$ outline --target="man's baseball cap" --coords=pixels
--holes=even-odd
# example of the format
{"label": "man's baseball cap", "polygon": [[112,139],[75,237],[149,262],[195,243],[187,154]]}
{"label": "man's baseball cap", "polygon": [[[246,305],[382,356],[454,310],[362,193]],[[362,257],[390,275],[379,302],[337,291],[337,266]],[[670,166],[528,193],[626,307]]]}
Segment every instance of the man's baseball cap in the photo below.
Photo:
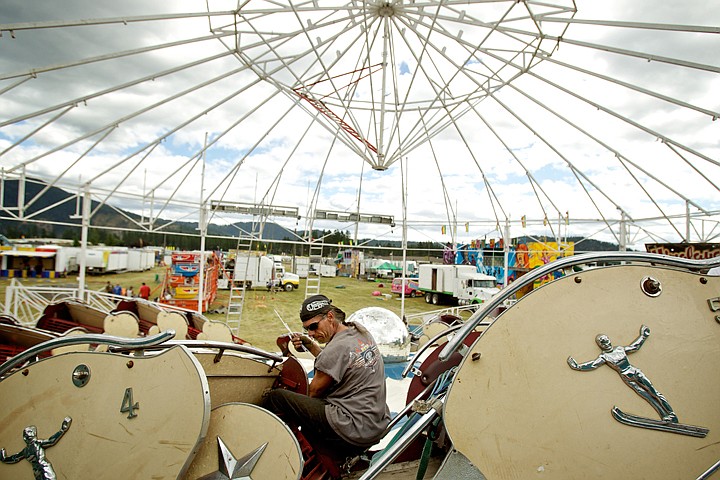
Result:
{"label": "man's baseball cap", "polygon": [[300,320],[304,322],[318,315],[326,313],[332,309],[331,305],[332,301],[323,295],[314,295],[305,299],[302,304],[300,311]]}

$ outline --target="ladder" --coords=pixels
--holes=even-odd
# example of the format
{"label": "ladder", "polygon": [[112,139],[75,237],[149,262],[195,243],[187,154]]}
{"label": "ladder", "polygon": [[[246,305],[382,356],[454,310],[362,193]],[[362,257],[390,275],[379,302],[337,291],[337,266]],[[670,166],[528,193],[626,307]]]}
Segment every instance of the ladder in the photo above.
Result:
{"label": "ladder", "polygon": [[[226,274],[229,278],[229,284],[230,290],[226,313],[226,317],[225,322],[235,335],[239,335],[239,329],[244,305],[246,290],[246,284],[244,281],[236,285],[235,278],[235,269],[238,265],[238,257],[244,253],[249,255],[252,247],[252,239],[243,238],[240,234],[236,248],[235,264]],[[249,262],[245,262],[246,270]],[[243,278],[247,277],[244,274]]]}
{"label": "ladder", "polygon": [[[309,254],[309,263],[308,274],[306,282],[305,297],[306,298],[320,293],[320,281],[321,279],[320,270],[322,263],[323,239],[312,239],[311,234],[308,236]],[[317,265],[318,266],[317,270],[313,271],[312,266]]]}
{"label": "ladder", "polygon": [[235,275],[241,256],[247,256],[244,265],[245,271],[240,278],[247,279],[247,272],[250,267],[250,257],[253,251],[253,242],[260,242],[262,239],[262,234],[267,218],[267,212],[262,212],[258,220],[253,219],[251,230],[245,237],[241,231],[238,236],[238,242],[236,248],[235,264],[229,276],[230,293],[227,306],[225,322],[232,331],[238,336],[244,305],[245,298],[248,286],[244,280],[237,285],[235,281]]}

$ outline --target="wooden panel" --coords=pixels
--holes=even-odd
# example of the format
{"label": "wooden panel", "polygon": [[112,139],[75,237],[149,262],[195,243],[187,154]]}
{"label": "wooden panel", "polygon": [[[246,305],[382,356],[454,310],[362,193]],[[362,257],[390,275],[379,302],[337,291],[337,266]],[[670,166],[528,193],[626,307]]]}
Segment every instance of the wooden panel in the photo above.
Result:
{"label": "wooden panel", "polygon": [[[119,471],[126,478],[174,479],[187,469],[207,430],[210,414],[207,384],[197,361],[183,347],[175,347],[157,356],[139,357],[96,352],[72,353],[51,357],[31,365],[24,371],[19,371],[0,382],[0,445],[10,456],[24,449],[23,430],[30,425],[36,425],[38,438],[47,439],[58,432],[65,417],[73,419],[69,429],[56,445],[46,448],[45,453],[59,478],[95,480],[117,478]],[[34,479],[30,462],[23,460],[15,464],[0,464],[0,478]],[[85,386],[79,387],[73,384],[73,370],[80,365],[87,365],[91,376]],[[138,408],[123,412],[121,407],[129,405],[128,391],[132,393],[132,404]]]}
{"label": "wooden panel", "polygon": [[[720,381],[720,326],[707,300],[720,296],[720,279],[666,269],[636,266],[619,266],[585,271],[548,284],[526,296],[505,312],[479,339],[463,362],[450,391],[444,411],[447,430],[456,448],[469,458],[489,479],[526,479],[543,473],[551,478],[695,478],[720,459]],[[572,355],[579,363],[597,358],[601,351],[594,339],[599,334],[606,334],[616,347],[630,345],[638,336],[642,324],[650,327],[650,335],[639,350],[628,355],[630,364],[640,369],[667,399],[682,423],[710,428],[706,439],[619,424],[610,413],[613,405],[630,414],[660,420],[660,415],[625,383],[617,372],[605,365],[590,371],[571,370],[566,360]],[[662,293],[654,298],[642,293],[640,283],[646,275],[661,281]]]}
{"label": "wooden panel", "polygon": [[221,440],[235,460],[240,460],[257,451],[256,463],[247,465],[244,478],[283,480],[298,480],[302,474],[303,462],[299,444],[290,430],[280,419],[271,413],[254,405],[237,403],[222,405],[212,410],[210,427],[205,441],[186,477],[189,480],[199,478],[218,471],[219,464],[218,453],[218,438]]}

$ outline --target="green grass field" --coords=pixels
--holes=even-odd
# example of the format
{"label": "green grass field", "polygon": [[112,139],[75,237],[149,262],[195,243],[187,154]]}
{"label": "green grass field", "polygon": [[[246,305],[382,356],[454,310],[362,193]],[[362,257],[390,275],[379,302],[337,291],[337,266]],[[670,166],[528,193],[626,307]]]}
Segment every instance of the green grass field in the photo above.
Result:
{"label": "green grass field", "polygon": [[[238,336],[259,348],[271,351],[276,351],[275,339],[286,331],[276,314],[275,309],[293,330],[301,331],[301,323],[298,315],[305,293],[305,279],[300,280],[300,289],[289,292],[284,291],[271,293],[265,289],[247,290]],[[401,302],[398,295],[390,295],[390,280],[370,281],[344,277],[322,277],[320,284],[320,292],[333,300],[333,304],[344,310],[348,315],[362,308],[374,306],[386,308],[401,316]],[[132,286],[136,295],[143,281],[152,288],[151,300],[160,294],[165,273],[164,267],[157,267],[148,271],[86,276],[87,288],[93,290],[103,290],[108,281],[114,285],[118,283],[123,287]],[[426,304],[422,297],[405,298],[405,316],[425,313],[437,310],[437,306]],[[22,283],[28,286],[39,285],[77,285],[77,277],[53,279],[21,279]],[[227,305],[229,294],[229,290],[220,290],[211,311]],[[5,301],[5,288],[11,281],[4,277],[0,282],[0,300]],[[212,320],[226,321],[225,314],[205,313],[206,317]],[[378,291],[384,295],[372,296],[373,291]]]}

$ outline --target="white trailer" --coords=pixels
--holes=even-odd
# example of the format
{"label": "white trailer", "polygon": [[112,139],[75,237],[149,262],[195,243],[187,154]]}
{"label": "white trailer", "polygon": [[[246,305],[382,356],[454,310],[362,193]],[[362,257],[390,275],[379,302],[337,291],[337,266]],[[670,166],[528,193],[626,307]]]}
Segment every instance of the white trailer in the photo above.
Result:
{"label": "white trailer", "polygon": [[155,253],[153,250],[145,249],[129,249],[128,252],[127,271],[145,271],[154,267],[155,259]]}
{"label": "white trailer", "polygon": [[99,273],[118,272],[127,270],[128,262],[128,249],[120,247],[95,247],[86,251],[86,270],[90,273]]}
{"label": "white trailer", "polygon": [[280,262],[275,262],[273,258],[265,255],[256,256],[250,255],[237,255],[235,258],[235,263],[233,271],[233,281],[236,286],[244,284],[246,288],[266,288],[269,286],[278,287],[287,291],[291,291],[299,286],[299,277],[295,274],[286,271]]}
{"label": "white trailer", "polygon": [[36,247],[36,251],[40,251],[55,252],[54,260],[52,262],[53,266],[49,269],[55,272],[53,276],[58,277],[67,274],[77,272],[79,271],[79,257],[81,249],[78,247],[74,247],[54,245],[44,245]]}
{"label": "white trailer", "polygon": [[309,266],[309,271],[316,275],[323,277],[337,277],[337,267],[333,264],[330,265],[322,263],[310,263]]}
{"label": "white trailer", "polygon": [[424,294],[426,302],[437,305],[443,303],[457,303],[461,305],[478,304],[486,301],[499,292],[495,277],[479,273],[474,265],[441,265],[425,264],[419,266],[418,290]]}
{"label": "white trailer", "polygon": [[308,257],[295,257],[295,273],[301,278],[307,278],[308,276],[310,265]]}
{"label": "white trailer", "polygon": [[334,265],[329,265],[321,264],[319,267],[319,275],[322,277],[336,277],[337,275],[337,267]]}
{"label": "white trailer", "polygon": [[142,271],[141,265],[142,259],[142,254],[140,250],[133,249],[128,250],[128,255],[127,270],[136,272],[137,271]]}
{"label": "white trailer", "polygon": [[55,269],[57,275],[69,273],[74,273],[79,271],[79,259],[81,248],[77,247],[59,247],[56,252]]}

